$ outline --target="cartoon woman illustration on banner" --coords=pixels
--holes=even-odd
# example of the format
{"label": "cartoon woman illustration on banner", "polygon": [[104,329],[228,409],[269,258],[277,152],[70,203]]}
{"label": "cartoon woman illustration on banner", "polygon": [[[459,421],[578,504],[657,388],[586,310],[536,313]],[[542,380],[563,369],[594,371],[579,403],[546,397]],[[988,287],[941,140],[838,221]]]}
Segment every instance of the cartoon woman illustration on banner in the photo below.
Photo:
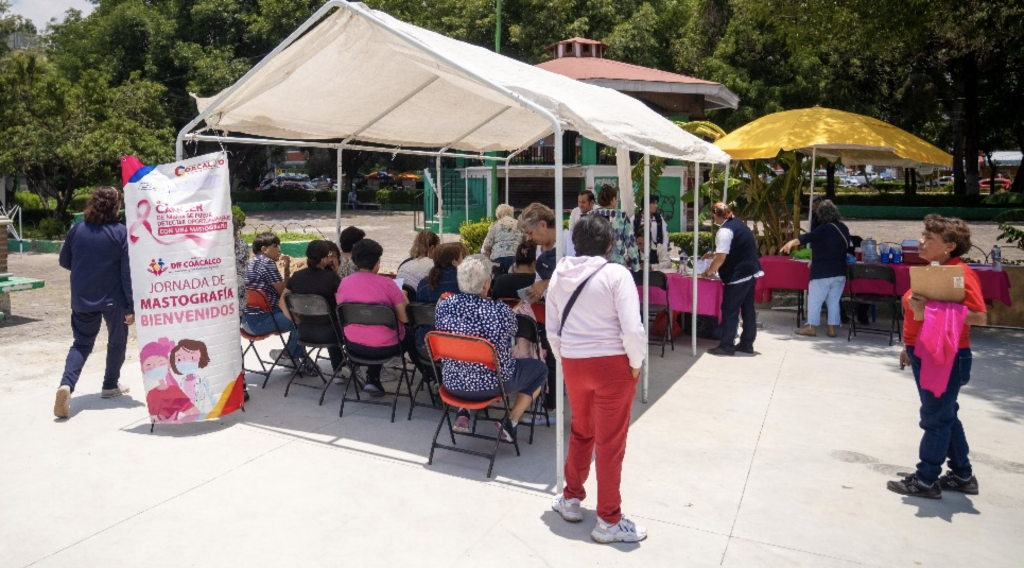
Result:
{"label": "cartoon woman illustration on banner", "polygon": [[185,375],[180,382],[182,390],[203,415],[210,413],[216,402],[213,397],[207,380],[196,372],[200,369],[205,368],[210,363],[207,347],[204,342],[188,339],[182,339],[170,352],[170,363],[171,369],[176,375]]}
{"label": "cartoon woman illustration on banner", "polygon": [[174,379],[169,369],[170,354],[175,345],[170,339],[163,337],[142,347],[140,357],[145,386],[147,393],[147,404],[150,414],[154,421],[187,421],[193,419],[199,412]]}

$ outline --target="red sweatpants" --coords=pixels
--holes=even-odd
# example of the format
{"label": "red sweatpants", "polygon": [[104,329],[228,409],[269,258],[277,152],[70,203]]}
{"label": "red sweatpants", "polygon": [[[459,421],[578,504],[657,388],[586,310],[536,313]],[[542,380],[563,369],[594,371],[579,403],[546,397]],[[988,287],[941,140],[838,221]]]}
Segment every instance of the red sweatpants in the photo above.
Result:
{"label": "red sweatpants", "polygon": [[598,487],[597,515],[609,524],[618,523],[621,518],[620,480],[633,399],[638,381],[632,377],[628,359],[625,355],[582,359],[561,359],[572,414],[571,433],[565,467],[566,487],[563,494],[566,499],[576,498],[582,501],[586,496],[584,485],[589,475],[591,459],[596,446],[596,464]]}

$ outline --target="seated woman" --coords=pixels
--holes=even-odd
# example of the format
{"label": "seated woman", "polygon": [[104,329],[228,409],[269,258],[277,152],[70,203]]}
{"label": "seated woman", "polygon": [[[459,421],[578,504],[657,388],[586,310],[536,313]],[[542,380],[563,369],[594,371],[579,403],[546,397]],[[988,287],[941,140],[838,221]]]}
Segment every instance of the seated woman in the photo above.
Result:
{"label": "seated woman", "polygon": [[437,248],[434,258],[434,266],[428,274],[420,283],[417,289],[417,301],[425,303],[437,303],[445,293],[458,293],[457,267],[468,254],[466,247],[461,243],[444,243]]}
{"label": "seated woman", "polygon": [[482,252],[489,256],[491,260],[500,265],[502,274],[508,272],[513,263],[518,245],[523,240],[523,236],[514,217],[514,210],[509,204],[501,204],[496,209],[496,222],[491,225],[485,238]]}
{"label": "seated woman", "polygon": [[[461,293],[447,297],[439,302],[436,309],[436,330],[474,336],[488,340],[496,348],[507,395],[515,394],[515,399],[508,419],[500,426],[502,439],[510,442],[514,440],[519,420],[546,383],[548,370],[544,362],[536,359],[516,359],[512,356],[511,345],[518,326],[512,310],[504,303],[489,299],[492,263],[483,255],[474,255],[466,258],[458,267],[458,282]],[[496,374],[481,365],[443,359],[442,377],[444,388],[457,397],[472,400],[485,400],[501,394]],[[468,431],[470,415],[465,409],[460,409],[455,424],[456,431]]]}
{"label": "seated woman", "polygon": [[519,245],[517,249],[512,273],[524,273],[533,274],[536,272],[535,265],[537,244],[531,240],[526,240]]}
{"label": "seated woman", "polygon": [[[280,308],[279,299],[290,276],[290,257],[281,254],[279,238],[272,233],[260,233],[254,240],[252,249],[255,256],[249,265],[245,278],[246,287],[260,290],[266,294],[271,308],[271,312],[265,312],[255,307],[245,307],[242,324],[248,332],[254,335],[263,335],[279,331],[290,334],[286,346],[287,354],[294,365],[299,365],[304,359],[305,350],[297,344],[297,335],[290,333],[295,329],[293,323]],[[286,274],[282,277],[276,263],[281,258]],[[277,360],[281,355],[279,350],[271,350],[271,357]]]}
{"label": "seated woman", "polygon": [[413,289],[417,289],[421,280],[426,277],[434,265],[433,259],[440,241],[438,235],[428,230],[422,230],[417,235],[409,252],[410,257],[402,262],[398,267],[396,278],[404,279],[404,284],[408,285]]}
{"label": "seated woman", "polygon": [[[378,274],[383,250],[380,244],[370,239],[364,239],[355,244],[352,251],[352,259],[359,271],[341,280],[336,295],[337,304],[352,303],[382,304],[394,310],[401,324],[409,324],[406,308],[409,301],[393,279]],[[347,347],[350,354],[359,357],[379,359],[398,355],[402,352],[398,340],[416,363],[418,359],[415,348],[411,342],[411,335],[406,334],[405,325],[399,325],[397,342],[394,330],[384,326],[352,324],[344,327],[343,331],[347,340]],[[375,397],[383,396],[386,392],[380,382],[382,365],[369,365],[363,391]]]}
{"label": "seated woman", "polygon": [[340,278],[344,279],[345,277],[358,271],[358,269],[351,260],[353,246],[365,237],[365,232],[357,227],[349,226],[341,232],[339,237],[340,253],[337,264],[336,270]]}
{"label": "seated woman", "polygon": [[[325,299],[331,312],[330,320],[325,322],[308,322],[303,328],[310,338],[316,342],[335,343],[340,334],[336,335],[330,326],[337,326],[336,315],[336,293],[341,280],[336,271],[337,253],[333,250],[338,247],[331,242],[324,240],[314,240],[308,244],[306,254],[308,267],[298,270],[289,280],[282,295],[282,300],[290,294],[309,294],[321,296]],[[343,358],[341,347],[328,347],[328,351],[332,370],[337,371],[342,364]],[[282,309],[289,316],[286,302],[282,301]],[[310,369],[315,374],[316,370]]]}

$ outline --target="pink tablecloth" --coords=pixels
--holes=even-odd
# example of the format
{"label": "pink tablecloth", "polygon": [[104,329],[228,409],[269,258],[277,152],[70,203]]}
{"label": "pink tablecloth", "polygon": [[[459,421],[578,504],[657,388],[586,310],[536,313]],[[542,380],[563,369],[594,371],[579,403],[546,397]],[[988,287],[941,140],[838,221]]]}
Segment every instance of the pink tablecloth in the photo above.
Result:
{"label": "pink tablecloth", "polygon": [[[755,290],[755,298],[759,303],[772,300],[771,290],[776,289],[805,291],[808,287],[810,270],[808,263],[780,256],[770,256],[759,259],[766,275],[758,280]],[[998,300],[1008,306],[1012,304],[1009,279],[1007,273],[994,271],[987,265],[970,265],[975,271],[979,278],[986,303],[991,304],[993,300]],[[912,265],[906,264],[891,264],[896,276],[896,294],[903,295],[910,287],[910,277],[909,272]],[[892,290],[885,284],[880,282],[859,285],[856,291],[862,293],[888,293]]]}
{"label": "pink tablecloth", "polygon": [[[719,280],[713,280],[698,278],[698,300],[697,311],[698,315],[712,316],[721,322],[721,307],[723,288],[723,283]],[[673,311],[691,313],[692,309],[692,291],[693,287],[692,278],[673,273],[666,273],[668,284],[668,304]],[[665,294],[659,288],[653,288],[651,294],[651,303],[662,303],[666,301]],[[643,292],[642,287],[638,286],[642,303],[643,299]]]}

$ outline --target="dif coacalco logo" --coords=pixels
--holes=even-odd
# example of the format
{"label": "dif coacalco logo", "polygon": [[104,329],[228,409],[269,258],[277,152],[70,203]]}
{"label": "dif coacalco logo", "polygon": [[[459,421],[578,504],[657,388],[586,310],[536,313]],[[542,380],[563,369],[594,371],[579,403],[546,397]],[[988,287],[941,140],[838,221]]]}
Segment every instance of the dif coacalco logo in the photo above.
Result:
{"label": "dif coacalco logo", "polygon": [[187,166],[181,165],[177,166],[174,171],[176,177],[181,177],[189,174],[225,166],[227,161],[223,158],[220,158]]}
{"label": "dif coacalco logo", "polygon": [[156,259],[152,259],[147,271],[158,277],[169,271],[190,271],[194,269],[211,266],[215,266],[221,264],[221,258],[213,258],[193,257],[185,261],[172,262],[168,263],[161,258]]}

